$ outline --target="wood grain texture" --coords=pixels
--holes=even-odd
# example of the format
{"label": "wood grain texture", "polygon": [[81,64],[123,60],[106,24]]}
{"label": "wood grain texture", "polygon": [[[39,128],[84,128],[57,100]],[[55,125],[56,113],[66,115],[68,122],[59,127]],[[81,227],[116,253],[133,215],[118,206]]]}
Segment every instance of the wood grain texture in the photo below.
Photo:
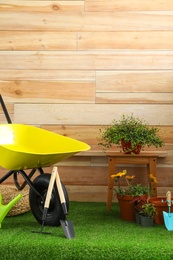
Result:
{"label": "wood grain texture", "polygon": [[14,109],[15,118],[15,122],[21,123],[36,124],[46,124],[79,125],[108,125],[113,119],[117,119],[121,117],[123,111],[124,114],[129,114],[134,113],[135,116],[141,117],[152,125],[173,125],[173,114],[172,105],[168,105],[162,104],[163,105],[151,104],[153,105],[145,104],[131,104],[130,106],[127,104],[109,104],[109,107],[105,104],[41,104],[28,104],[27,106],[24,104],[15,104]]}
{"label": "wood grain texture", "polygon": [[[146,32],[148,31],[140,32],[87,32],[79,32],[78,34],[75,32],[62,32],[52,31],[48,32],[32,31],[0,31],[0,50],[82,50],[117,49],[131,49],[172,50],[173,32],[171,31],[162,31]],[[28,46],[28,41],[30,43]],[[158,38],[160,39],[158,42]],[[147,40],[150,39],[150,41]]]}
{"label": "wood grain texture", "polygon": [[173,32],[171,31],[149,31],[149,28],[148,31],[129,31],[123,32],[119,31],[115,32],[82,32],[78,33],[78,45],[77,45],[79,50],[95,50],[104,49],[102,50],[109,49],[137,49],[150,50],[148,49],[155,50],[172,50],[173,48],[172,44],[173,38]]}
{"label": "wood grain texture", "polygon": [[137,92],[129,93],[123,93],[125,92],[119,93],[110,92],[108,93],[107,93],[100,92],[96,93],[96,103],[105,104],[115,103],[115,104],[119,103],[132,104],[140,104],[138,103],[146,104],[150,104],[148,103],[155,104],[173,104],[173,93],[135,93]]}
{"label": "wood grain texture", "polygon": [[8,0],[8,2],[3,0],[1,0],[0,5],[0,11],[5,12],[9,11],[12,12],[17,12],[15,11],[24,12],[33,12],[40,13],[44,12],[49,13],[69,12],[80,12],[84,10],[84,0],[70,1],[66,0],[67,1],[49,1],[45,0],[41,1],[37,0],[31,1],[26,0],[24,1],[12,0]]}
{"label": "wood grain texture", "polygon": [[75,32],[43,32],[37,31],[31,32],[33,31],[26,32],[20,31],[14,32],[16,31],[0,31],[0,50],[32,50],[76,50],[77,46],[76,47],[77,42],[76,38],[77,36]]}
{"label": "wood grain texture", "polygon": [[[70,80],[52,81],[45,80],[39,81],[22,81],[17,80],[13,81],[0,81],[0,93],[5,97],[11,97],[12,101],[17,103],[22,101],[32,103],[95,103],[95,85],[93,82],[79,81],[68,81]],[[8,100],[8,98],[5,99]],[[82,87],[82,92],[81,90]]]}
{"label": "wood grain texture", "polygon": [[56,69],[50,70],[43,70],[39,69],[33,70],[22,70],[24,69],[18,70],[14,69],[10,70],[2,70],[4,69],[0,70],[0,76],[1,80],[45,80],[43,81],[52,80],[56,80],[61,81],[68,80],[69,82],[80,81],[95,82],[95,71],[89,70],[84,70],[86,71],[80,70],[64,70],[60,69],[54,70]]}
{"label": "wood grain texture", "polygon": [[135,0],[131,0],[129,5],[129,1],[127,0],[111,0],[107,1],[101,0],[85,0],[85,10],[88,11],[95,11],[100,12],[111,11],[109,12],[116,11],[120,11],[118,12],[125,11],[168,11],[173,10],[173,4],[172,0],[157,0],[159,1],[151,0],[139,0],[141,1]]}
{"label": "wood grain texture", "polygon": [[0,11],[1,20],[0,21],[0,30],[29,31],[62,31],[66,32],[95,31],[110,31],[153,31],[173,31],[173,20],[172,11],[146,12],[63,12],[55,13],[57,12],[50,13],[27,11],[23,12],[19,11],[10,12],[12,11],[5,11],[7,12]]}
{"label": "wood grain texture", "polygon": [[131,92],[154,93],[172,93],[173,91],[173,70],[122,70],[124,71],[117,70],[111,71],[106,70],[104,71],[97,71],[96,74],[96,92],[120,92],[127,93]]}
{"label": "wood grain texture", "polygon": [[59,69],[68,70],[130,70],[173,70],[173,51],[124,51],[120,51],[98,51],[94,52],[90,51],[83,51],[79,52],[73,51],[50,51],[52,52],[41,51],[37,52],[33,51],[14,51],[4,51],[0,52],[0,70],[9,70],[13,69],[24,70],[36,70],[37,68],[45,70],[55,70]]}
{"label": "wood grain texture", "polygon": [[[132,114],[143,118],[151,125],[161,125],[161,135],[165,142],[165,146],[157,150],[167,152],[167,157],[157,159],[158,194],[165,195],[166,191],[173,188],[172,174],[173,162],[173,56],[173,0],[116,0],[97,0],[35,1],[1,0],[0,5],[0,93],[3,97],[13,123],[29,124],[86,142],[92,147],[88,155],[80,153],[58,164],[60,175],[68,190],[70,200],[89,201],[107,201],[107,171],[108,163],[107,158],[98,144],[100,135],[99,129],[110,124],[113,119],[119,119],[122,114]],[[116,170],[121,170],[127,167],[128,173],[136,175],[136,181],[146,183],[145,167],[121,165]],[[0,123],[7,123],[5,116],[0,105]],[[5,183],[13,185],[13,179],[9,178]],[[6,173],[5,169],[0,168],[0,176]],[[52,168],[48,167],[44,171],[51,174]],[[151,147],[144,151],[155,151],[158,149]],[[119,147],[115,146],[111,149],[119,152]],[[116,196],[112,199],[116,202]]]}

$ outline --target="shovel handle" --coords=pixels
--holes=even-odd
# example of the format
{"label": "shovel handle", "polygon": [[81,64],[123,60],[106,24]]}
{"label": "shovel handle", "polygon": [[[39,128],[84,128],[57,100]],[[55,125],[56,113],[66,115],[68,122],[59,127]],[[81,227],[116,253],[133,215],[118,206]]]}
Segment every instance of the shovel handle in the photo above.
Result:
{"label": "shovel handle", "polygon": [[171,205],[171,192],[169,190],[166,194],[167,205],[170,207]]}
{"label": "shovel handle", "polygon": [[58,173],[57,171],[56,179],[56,183],[60,199],[60,200],[65,217],[66,215],[67,217],[68,212],[65,198],[61,183],[60,178]]}
{"label": "shovel handle", "polygon": [[53,187],[55,180],[57,172],[56,167],[53,167],[53,168],[49,184],[48,188],[45,202],[44,206],[45,208],[49,208],[50,201],[52,193]]}
{"label": "shovel handle", "polygon": [[58,190],[61,203],[61,204],[66,203],[64,194],[61,183],[60,178],[58,173],[57,171],[56,178],[56,182]]}

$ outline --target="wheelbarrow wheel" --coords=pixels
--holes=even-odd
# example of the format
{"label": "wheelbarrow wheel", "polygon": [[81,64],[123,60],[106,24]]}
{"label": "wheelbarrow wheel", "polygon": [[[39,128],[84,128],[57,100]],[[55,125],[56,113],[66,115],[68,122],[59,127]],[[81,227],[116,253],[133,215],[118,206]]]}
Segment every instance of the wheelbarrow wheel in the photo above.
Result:
{"label": "wheelbarrow wheel", "polygon": [[[31,187],[30,189],[29,196],[29,200],[30,206],[32,213],[37,221],[41,224],[42,224],[42,220],[44,208],[44,204],[46,197],[51,174],[42,174],[44,175],[40,175],[34,179],[33,184],[35,188],[39,193],[42,196],[39,196]],[[60,220],[65,220],[65,218],[62,207],[57,189],[58,188],[54,185],[51,198],[49,207],[44,225],[49,226],[60,226]],[[61,182],[66,202],[67,206],[67,209],[69,209],[69,200],[67,191],[63,183]]]}

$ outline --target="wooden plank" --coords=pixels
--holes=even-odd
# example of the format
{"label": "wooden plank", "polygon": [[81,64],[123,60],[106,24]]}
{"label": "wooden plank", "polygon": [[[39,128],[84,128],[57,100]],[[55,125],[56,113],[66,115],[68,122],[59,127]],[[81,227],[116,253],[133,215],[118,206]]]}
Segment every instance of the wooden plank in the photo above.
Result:
{"label": "wooden plank", "polygon": [[8,0],[8,2],[3,0],[1,0],[0,5],[0,11],[5,12],[7,11],[14,12],[18,11],[23,12],[43,12],[47,13],[48,12],[52,13],[67,12],[79,12],[83,11],[84,7],[84,2],[83,0],[71,1],[47,1],[38,1],[40,0],[29,1],[25,0],[25,1],[12,0]]}
{"label": "wooden plank", "polygon": [[[116,34],[112,32],[80,32],[78,35],[78,39],[76,39],[76,32],[45,32],[33,31],[26,32],[20,31],[16,32],[12,31],[0,31],[0,50],[75,50],[78,45],[78,50],[101,49],[141,49],[172,50],[173,32],[169,31],[163,32],[158,31],[154,32],[117,32]],[[160,39],[158,43],[158,38]],[[30,45],[27,43],[30,42]]]}
{"label": "wooden plank", "polygon": [[[14,121],[14,104],[6,102],[6,101],[3,96],[1,92],[2,97],[6,107],[8,113],[12,122]],[[0,123],[2,124],[6,123],[4,124],[8,123],[6,117],[2,108],[1,103],[0,106]]]}
{"label": "wooden plank", "polygon": [[173,70],[157,70],[159,71],[153,70],[148,70],[144,71],[144,70],[139,71],[137,70],[119,71],[113,70],[115,71],[110,71],[104,70],[106,71],[97,71],[96,74],[96,92],[128,92],[159,93],[169,92],[172,93],[173,91]]}
{"label": "wooden plank", "polygon": [[[101,150],[90,150],[85,152],[81,152],[57,164],[58,165],[64,167],[71,166],[69,167],[73,166],[77,167],[80,166],[87,167],[85,166],[96,167],[102,167],[104,168],[108,166],[108,156],[105,154],[113,154],[117,153],[118,154],[120,153],[120,149],[116,151],[116,149],[112,149],[112,150],[108,152],[104,152]],[[159,148],[152,148],[152,150],[149,148],[145,147],[143,151],[142,149],[142,154],[150,154],[157,155],[157,167],[163,167],[167,168],[172,167],[170,163],[169,162],[170,159],[172,159],[172,154],[168,152],[166,148],[165,147]],[[127,166],[128,165],[121,164],[121,167],[126,168]],[[130,167],[136,167],[135,163],[128,166]]]}
{"label": "wooden plank", "polygon": [[143,69],[152,70],[168,70],[173,69],[173,51],[123,51],[83,51],[79,52],[71,51],[64,52],[52,51],[42,51],[38,52],[32,51],[14,51],[4,51],[0,52],[0,70],[21,69],[21,70],[40,69],[47,70],[55,69],[71,70],[69,69],[78,70],[76,69],[85,70],[145,70]]}
{"label": "wooden plank", "polygon": [[[9,31],[0,31],[0,50],[32,50],[76,50],[76,33],[74,32],[41,32],[37,31],[37,32]],[[30,44],[27,43],[29,42]]]}
{"label": "wooden plank", "polygon": [[110,11],[110,12],[117,11],[121,12],[122,11],[168,11],[173,10],[173,1],[171,0],[157,0],[159,1],[151,0],[131,0],[129,5],[129,1],[127,0],[111,0],[107,1],[101,0],[85,0],[85,11],[101,12]]}
{"label": "wooden plank", "polygon": [[[82,201],[88,200],[91,201],[99,200],[106,201],[107,195],[107,168],[101,169],[103,168],[98,167],[98,169],[86,167],[80,167],[82,166],[76,167],[77,166],[71,167],[61,167],[60,165],[59,170],[60,176],[68,191],[69,196],[71,199],[69,200],[76,199]],[[172,189],[172,185],[171,180],[172,176],[171,174],[172,168],[158,167],[157,168],[158,191],[158,195],[165,194],[167,190]],[[136,177],[136,182],[145,185],[147,184],[146,167],[134,167],[136,166],[128,167],[126,166],[129,175],[134,174]],[[0,185],[9,184],[14,185],[12,177],[10,177],[4,182]],[[7,171],[1,168],[0,171],[0,175],[3,176]],[[122,169],[122,167],[118,167],[117,172]],[[122,186],[127,185],[122,180]],[[51,169],[44,172],[51,173]],[[19,181],[24,181],[21,177]],[[114,199],[115,199],[115,194],[113,195]],[[34,178],[37,176],[36,174]]]}
{"label": "wooden plank", "polygon": [[77,45],[79,50],[83,50],[116,49],[141,49],[145,50],[149,49],[154,50],[172,50],[173,48],[172,42],[173,40],[173,32],[171,31],[142,31],[144,32],[136,31],[131,31],[121,32],[115,32],[79,32],[78,35],[78,45]]}
{"label": "wooden plank", "polygon": [[[105,202],[105,209],[106,211],[107,192],[107,187],[103,186],[79,186],[67,185],[66,187],[70,201],[91,202]],[[172,187],[158,187],[158,196],[165,196],[165,195],[167,191],[172,189]],[[113,202],[117,202],[116,196],[117,195],[113,194]],[[4,184],[7,185],[14,185],[12,184],[14,183],[8,182]]]}
{"label": "wooden plank", "polygon": [[98,142],[97,137],[98,139],[99,133],[99,126],[95,126],[89,125],[85,126],[79,125],[46,125],[42,124],[41,128],[48,130],[48,131],[52,131],[56,133],[82,141],[92,145],[92,146],[97,144]]}
{"label": "wooden plank", "polygon": [[[0,120],[1,124],[5,124],[8,123],[6,118],[4,114],[0,114]],[[10,118],[13,123],[14,121],[14,115],[10,113],[9,114]]]}
{"label": "wooden plank", "polygon": [[114,93],[108,92],[110,93],[97,92],[96,95],[96,103],[101,104],[108,104],[113,103],[118,104],[140,104],[138,103],[147,104],[173,104],[173,93],[123,93],[125,92],[119,93]]}
{"label": "wooden plank", "polygon": [[[14,104],[7,102],[7,101],[1,93],[1,95],[5,104],[6,108],[8,112],[9,113],[14,113]],[[0,102],[0,114],[4,114],[4,113]]]}
{"label": "wooden plank", "polygon": [[61,31],[65,32],[94,31],[92,32],[99,31],[147,31],[173,31],[173,20],[172,11],[144,12],[86,12],[57,12],[53,12],[51,13],[42,11],[44,12],[24,11],[26,12],[18,11],[13,12],[9,11],[0,11],[0,30],[29,31]]}
{"label": "wooden plank", "polygon": [[[24,102],[35,103],[95,103],[95,83],[91,82],[79,81],[47,81],[49,80],[43,81],[22,81],[16,80],[14,81],[0,81],[0,92],[7,102],[10,100],[16,103],[24,101]],[[81,90],[82,87],[82,92]]]}
{"label": "wooden plank", "polygon": [[157,189],[158,193],[157,191],[158,195],[159,196],[164,196],[166,199],[166,195],[167,191],[172,190],[172,187],[168,186],[169,187],[158,187]]}
{"label": "wooden plank", "polygon": [[[106,202],[107,198],[107,187],[103,186],[79,186],[73,185],[75,186],[69,185],[66,186],[70,201],[79,201],[83,202],[85,201],[102,202],[100,201]],[[106,203],[105,205],[105,211],[106,209]]]}
{"label": "wooden plank", "polygon": [[107,174],[108,170],[107,168],[109,167],[87,167],[74,166],[70,167],[59,167],[59,172],[61,176],[61,180],[66,184],[64,185],[72,185],[91,186],[95,185],[102,186],[107,186],[108,177]]}
{"label": "wooden plank", "polygon": [[[77,166],[65,167],[60,166],[59,169],[59,174],[60,172],[62,182],[66,185],[71,185],[92,186],[96,185],[99,186],[107,186],[108,184],[108,166],[103,167],[99,166],[95,167],[85,167]],[[117,167],[115,173],[117,173],[122,170],[126,168],[128,176],[129,175],[135,175],[135,179],[133,180],[133,184],[141,183],[142,185],[146,185],[148,184],[147,173],[147,167],[145,166],[140,167],[136,165],[131,166],[131,167],[127,164],[122,166],[121,165]],[[171,184],[170,180],[172,179],[172,173],[171,175],[172,168],[170,167],[157,167],[157,175],[158,187],[162,187],[171,186],[173,187],[173,181]],[[125,179],[121,179],[120,183],[124,186],[127,186]],[[116,186],[116,183],[113,185]]]}
{"label": "wooden plank", "polygon": [[[66,186],[69,196],[69,200],[72,201],[78,201],[85,202],[83,201],[94,202],[106,202],[107,200],[107,187],[103,186],[73,186],[70,185]],[[158,187],[158,193],[157,191],[158,196],[165,196],[167,191],[172,189],[173,188],[169,186],[167,187]],[[113,195],[113,202],[117,202],[116,194],[114,192]],[[105,211],[106,209],[106,203],[105,205]]]}
{"label": "wooden plank", "polygon": [[81,167],[79,166],[86,167],[90,167],[91,165],[91,160],[89,156],[83,156],[79,158],[81,159],[77,159],[77,158],[72,156],[72,157],[69,158],[65,160],[58,163],[57,165],[58,167],[65,166],[65,167],[70,166],[70,168],[74,166],[75,167]]}
{"label": "wooden plank", "polygon": [[[42,123],[41,128],[54,132],[58,134],[61,134],[65,136],[80,140],[89,144],[93,146],[92,147],[98,143],[98,139],[100,136],[100,131],[99,133],[100,125],[51,125],[45,125],[43,124]],[[173,125],[167,126],[168,125],[164,126],[160,126],[160,133],[163,137],[166,143],[169,144],[173,143]],[[98,147],[98,151],[100,151],[103,149],[100,147]],[[100,159],[103,160],[103,159],[104,158]]]}
{"label": "wooden plank", "polygon": [[141,117],[152,125],[173,125],[173,114],[172,105],[160,105],[154,104],[150,105],[146,104],[131,104],[130,106],[127,104],[109,104],[109,106],[105,104],[47,104],[26,104],[14,104],[14,112],[15,122],[21,123],[36,124],[43,124],[78,125],[107,125],[111,123],[113,119],[117,119],[121,117],[123,112],[124,115],[134,113],[134,116],[138,116]]}
{"label": "wooden plank", "polygon": [[52,69],[54,70],[43,70],[39,69],[33,70],[19,70],[13,69],[11,70],[0,70],[0,76],[1,80],[47,80],[51,81],[49,80],[70,81],[81,81],[95,82],[95,71],[87,70],[83,71],[83,70],[58,70]]}

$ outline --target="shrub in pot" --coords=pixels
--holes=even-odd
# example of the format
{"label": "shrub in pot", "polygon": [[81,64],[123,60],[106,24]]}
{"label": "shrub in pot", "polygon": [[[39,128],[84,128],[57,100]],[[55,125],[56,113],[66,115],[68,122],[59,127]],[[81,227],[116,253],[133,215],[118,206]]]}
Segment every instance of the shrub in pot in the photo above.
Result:
{"label": "shrub in pot", "polygon": [[164,142],[162,138],[160,137],[159,132],[160,130],[158,126],[149,126],[149,124],[143,120],[139,118],[132,115],[127,115],[127,116],[123,114],[120,120],[113,120],[113,121],[111,125],[100,130],[101,137],[99,139],[99,143],[103,148],[104,149],[111,148],[114,144],[121,148],[125,153],[134,154],[139,154],[141,147],[142,149],[146,146],[151,147],[149,146],[153,146],[157,148],[163,146]]}
{"label": "shrub in pot", "polygon": [[142,205],[142,209],[140,213],[141,225],[145,227],[148,227],[153,226],[154,220],[154,215],[157,214],[155,206],[151,203],[147,202],[146,204]]}

